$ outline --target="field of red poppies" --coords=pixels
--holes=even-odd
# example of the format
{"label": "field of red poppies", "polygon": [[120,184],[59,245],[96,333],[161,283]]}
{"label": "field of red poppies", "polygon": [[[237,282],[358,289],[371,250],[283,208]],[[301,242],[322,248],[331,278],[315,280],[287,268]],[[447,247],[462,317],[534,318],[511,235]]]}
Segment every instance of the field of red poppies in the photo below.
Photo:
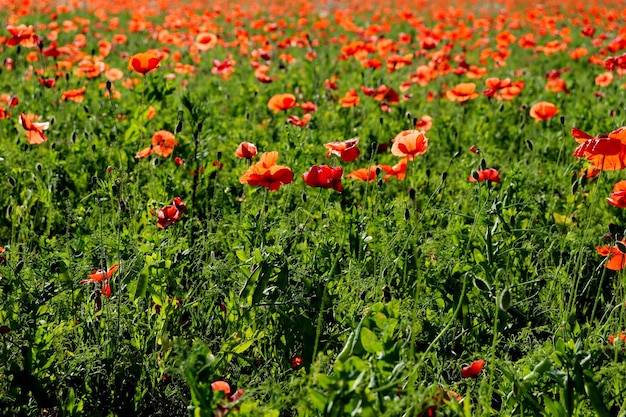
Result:
{"label": "field of red poppies", "polygon": [[0,178],[0,416],[402,416],[473,415],[626,416],[626,132],[626,2],[562,1],[304,1],[26,1],[0,0]]}

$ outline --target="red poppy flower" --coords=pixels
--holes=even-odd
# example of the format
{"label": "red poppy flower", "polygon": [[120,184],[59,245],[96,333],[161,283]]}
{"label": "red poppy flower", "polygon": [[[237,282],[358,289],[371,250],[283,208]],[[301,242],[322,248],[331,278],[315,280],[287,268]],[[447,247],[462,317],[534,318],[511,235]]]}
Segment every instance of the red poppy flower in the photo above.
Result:
{"label": "red poppy flower", "polygon": [[156,54],[152,53],[139,53],[130,57],[128,67],[128,69],[136,72],[145,76],[149,72],[154,70],[160,67],[161,63],[160,59]]}
{"label": "red poppy flower", "polygon": [[240,158],[244,158],[250,160],[256,156],[258,151],[256,146],[253,144],[249,142],[241,142],[236,150],[235,155]]}
{"label": "red poppy flower", "polygon": [[40,116],[30,115],[26,115],[22,112],[19,117],[19,122],[26,132],[28,143],[32,145],[41,144],[49,139],[44,135],[43,131],[48,129],[49,125],[49,122],[41,123],[34,122],[33,120],[38,120]]}
{"label": "red poppy flower", "polygon": [[392,141],[393,143],[391,153],[396,156],[403,157],[407,157],[410,162],[417,156],[425,153],[428,146],[428,139],[425,135],[425,132],[421,130],[406,130],[399,133]]}
{"label": "red poppy flower", "polygon": [[227,79],[236,70],[234,69],[235,61],[228,59],[223,60],[225,61],[213,60],[213,67],[210,71],[214,74],[220,74],[223,79]]}
{"label": "red poppy flower", "polygon": [[343,167],[332,167],[325,165],[315,165],[302,175],[304,182],[311,187],[332,188],[341,193],[343,189],[341,181],[343,173]]}
{"label": "red poppy flower", "polygon": [[539,102],[533,105],[530,109],[530,116],[534,119],[536,123],[542,120],[547,120],[553,117],[559,112],[556,106],[552,103],[543,101],[544,102]]}
{"label": "red poppy flower", "polygon": [[[619,339],[623,342],[621,343],[626,343],[626,333],[625,333],[622,331],[620,331],[619,335]],[[607,337],[609,344],[613,344],[615,343],[616,335],[611,335]]]}
{"label": "red poppy flower", "polygon": [[609,204],[621,208],[626,208],[626,180],[619,182],[615,184],[613,188],[614,192],[610,194],[608,198],[606,199]]}
{"label": "red poppy flower", "polygon": [[462,372],[461,373],[463,378],[473,378],[478,376],[482,370],[484,366],[484,360],[480,359],[473,362],[469,365],[462,368]]}
{"label": "red poppy flower", "polygon": [[114,264],[107,270],[95,270],[90,274],[88,275],[88,279],[80,281],[84,284],[90,283],[99,282],[110,279],[117,270],[119,268],[119,264]]}
{"label": "red poppy flower", "polygon": [[575,150],[573,155],[580,158],[584,157],[592,163],[593,167],[599,170],[618,170],[626,168],[626,127],[621,127],[608,134],[593,137],[580,129],[572,128],[572,134],[577,142],[580,144]]}
{"label": "red poppy flower", "polygon": [[349,162],[355,160],[360,155],[360,151],[357,146],[359,142],[360,138],[356,137],[342,142],[330,142],[323,145],[328,149],[326,156],[328,158],[333,154],[338,156],[345,162]]}
{"label": "red poppy flower", "polygon": [[248,184],[252,186],[263,186],[267,188],[271,191],[277,191],[281,184],[290,184],[293,180],[293,173],[289,167],[276,165],[278,158],[278,152],[274,151],[264,153],[261,157],[259,162],[249,167],[239,180],[241,184]]}
{"label": "red poppy flower", "polygon": [[290,94],[277,94],[270,98],[267,105],[269,109],[274,111],[274,113],[278,113],[280,111],[285,111],[297,105],[296,99],[294,95]]}
{"label": "red poppy flower", "polygon": [[490,180],[495,183],[500,183],[499,172],[493,168],[489,168],[484,170],[479,171],[475,171],[472,175],[469,176],[468,180],[471,182],[478,182],[488,180]]}
{"label": "red poppy flower", "polygon": [[604,265],[608,269],[617,271],[623,269],[626,265],[626,253],[619,248],[626,248],[626,240],[621,240],[618,244],[611,246],[597,246],[596,249],[598,254],[605,257],[610,257],[609,261]]}
{"label": "red poppy flower", "polygon": [[8,25],[6,28],[11,35],[11,38],[7,39],[5,44],[8,46],[14,46],[19,45],[24,47],[29,48],[35,47],[38,43],[40,39],[37,35],[35,35],[33,26],[26,26],[22,24],[18,26]]}
{"label": "red poppy flower", "polygon": [[301,120],[298,116],[292,115],[288,116],[287,121],[289,123],[296,126],[301,127],[306,127],[313,116],[309,113],[305,113]]}
{"label": "red poppy flower", "polygon": [[376,90],[373,98],[378,101],[384,101],[389,104],[395,104],[399,103],[400,98],[398,93],[392,88],[385,85],[380,85]]}
{"label": "red poppy flower", "polygon": [[144,158],[148,156],[153,153],[166,158],[172,153],[174,148],[178,145],[178,143],[173,133],[165,130],[161,130],[154,133],[151,142],[151,146],[143,149],[138,152],[135,156],[135,158],[140,159]]}
{"label": "red poppy flower", "polygon": [[81,281],[82,284],[87,284],[92,283],[101,282],[101,291],[108,299],[111,295],[111,289],[109,281],[113,275],[117,270],[119,268],[119,264],[114,264],[107,271],[101,270],[96,270],[89,274],[87,279]]}
{"label": "red poppy flower", "polygon": [[303,365],[303,360],[302,356],[298,355],[296,355],[291,358],[291,365],[292,369],[296,369]]}
{"label": "red poppy flower", "polygon": [[39,77],[38,80],[41,85],[47,88],[51,88],[55,86],[56,82],[56,79],[52,78],[49,78],[45,79],[41,77]]}
{"label": "red poppy flower", "polygon": [[184,212],[186,208],[186,203],[184,203],[180,197],[176,197],[173,199],[173,203],[155,211],[151,211],[151,214],[157,216],[157,226],[162,229],[168,226],[177,222],[180,218]]}

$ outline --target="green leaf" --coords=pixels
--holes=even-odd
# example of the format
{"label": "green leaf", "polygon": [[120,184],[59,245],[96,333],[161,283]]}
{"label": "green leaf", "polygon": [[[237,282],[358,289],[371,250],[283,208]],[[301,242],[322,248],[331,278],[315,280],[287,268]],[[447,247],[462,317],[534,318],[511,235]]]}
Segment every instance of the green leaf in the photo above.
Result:
{"label": "green leaf", "polygon": [[148,282],[148,278],[149,274],[148,273],[149,267],[147,266],[143,268],[143,269],[139,275],[134,295],[134,301],[138,298],[143,297],[145,296]]}
{"label": "green leaf", "polygon": [[363,326],[360,333],[360,337],[361,343],[366,352],[374,354],[381,352],[384,352],[384,347],[382,343],[378,339],[375,333],[369,329]]}

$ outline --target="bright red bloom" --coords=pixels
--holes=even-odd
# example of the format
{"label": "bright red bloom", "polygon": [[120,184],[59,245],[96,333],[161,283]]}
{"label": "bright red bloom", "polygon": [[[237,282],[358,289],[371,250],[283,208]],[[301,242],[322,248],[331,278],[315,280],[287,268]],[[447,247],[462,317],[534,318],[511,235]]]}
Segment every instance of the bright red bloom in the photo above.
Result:
{"label": "bright red bloom", "polygon": [[296,355],[291,358],[291,365],[293,369],[297,369],[299,367],[303,365],[303,359],[301,355]]}
{"label": "bright red bloom", "polygon": [[605,265],[606,268],[612,270],[622,270],[626,265],[626,253],[619,248],[626,248],[626,240],[623,240],[615,245],[611,246],[597,246],[596,249],[598,254],[606,257],[610,257],[609,261]]}
{"label": "bright red bloom", "polygon": [[421,130],[406,130],[399,133],[392,141],[393,143],[391,153],[396,156],[403,157],[407,157],[410,162],[417,156],[425,153],[428,147],[428,139],[425,135],[425,132]]}
{"label": "bright red bloom", "polygon": [[88,279],[80,281],[84,284],[96,282],[101,282],[101,281],[110,279],[117,270],[119,268],[119,264],[114,264],[107,270],[95,270],[90,274],[88,275]]}
{"label": "bright red bloom", "polygon": [[488,180],[490,180],[495,183],[500,183],[499,173],[495,168],[489,168],[481,171],[476,171],[469,176],[468,180],[471,182],[478,182]]}
{"label": "bright red bloom", "polygon": [[626,180],[618,182],[614,186],[614,192],[610,194],[608,198],[606,199],[609,204],[621,208],[626,208]]}
{"label": "bright red bloom", "polygon": [[220,62],[219,60],[213,60],[213,67],[210,71],[214,74],[220,74],[223,79],[227,79],[235,70],[234,66],[235,62],[229,59]]}
{"label": "bright red bloom", "polygon": [[12,37],[6,40],[6,45],[11,46],[15,46],[19,45],[27,48],[31,48],[37,45],[40,39],[37,35],[35,35],[33,26],[28,26],[22,25],[16,26],[9,25],[5,28],[7,28]]}
{"label": "bright red bloom", "polygon": [[[626,343],[626,334],[622,331],[620,331],[619,335],[619,339],[621,339],[622,343]],[[611,335],[609,336],[608,337],[608,341],[610,344],[614,344],[615,343],[616,335]]]}
{"label": "bright red bloom", "polygon": [[244,158],[250,160],[256,156],[258,152],[257,147],[253,144],[249,142],[241,142],[236,150],[235,155],[240,158]]}
{"label": "bright red bloom", "polygon": [[292,115],[288,116],[287,121],[289,123],[299,127],[306,127],[313,116],[309,113],[305,113],[301,120],[298,116]]}
{"label": "bright red bloom", "polygon": [[597,170],[618,170],[626,168],[626,127],[620,127],[610,133],[594,137],[581,130],[576,128],[572,128],[572,134],[577,142],[580,144],[575,150],[573,155],[579,158],[583,157],[590,161]]}
{"label": "bright red bloom", "polygon": [[168,226],[177,222],[180,218],[184,212],[186,208],[186,203],[184,203],[180,197],[176,197],[173,199],[173,203],[155,211],[151,211],[151,214],[157,216],[157,226],[162,229]]}
{"label": "bright red bloom", "polygon": [[343,167],[332,167],[325,165],[315,165],[302,175],[304,182],[311,187],[332,188],[339,192],[342,192],[343,188],[341,181],[343,173]]}
{"label": "bright red bloom", "polygon": [[360,138],[356,137],[345,141],[339,142],[330,142],[323,145],[328,149],[326,156],[328,158],[333,154],[338,156],[345,162],[349,162],[355,160],[360,155],[360,151],[357,146],[359,142]]}
{"label": "bright red bloom", "polygon": [[484,366],[485,361],[481,359],[480,359],[473,362],[469,365],[462,368],[462,372],[461,373],[463,378],[473,378],[478,376],[482,370]]}
{"label": "bright red bloom", "polygon": [[56,83],[56,79],[53,78],[49,78],[45,79],[41,77],[39,77],[38,80],[40,84],[47,88],[51,88],[55,86]]}
{"label": "bright red bloom", "polygon": [[263,186],[272,191],[277,191],[281,184],[290,184],[293,180],[293,173],[289,167],[276,165],[278,158],[278,152],[274,151],[264,153],[261,157],[259,162],[249,167],[239,180],[241,184],[248,184],[252,186]]}
{"label": "bright red bloom", "polygon": [[68,90],[62,93],[61,100],[64,101],[71,100],[69,101],[79,102],[83,102],[86,89],[85,85],[81,88]]}
{"label": "bright red bloom", "polygon": [[87,279],[81,281],[82,284],[87,284],[92,283],[101,282],[101,291],[108,299],[111,294],[111,288],[109,282],[113,275],[117,270],[119,268],[119,264],[114,264],[107,271],[101,270],[96,270],[89,274]]}
{"label": "bright red bloom", "polygon": [[128,67],[128,69],[136,72],[145,76],[149,72],[154,70],[160,67],[161,63],[160,59],[156,54],[152,53],[139,53],[130,57]]}

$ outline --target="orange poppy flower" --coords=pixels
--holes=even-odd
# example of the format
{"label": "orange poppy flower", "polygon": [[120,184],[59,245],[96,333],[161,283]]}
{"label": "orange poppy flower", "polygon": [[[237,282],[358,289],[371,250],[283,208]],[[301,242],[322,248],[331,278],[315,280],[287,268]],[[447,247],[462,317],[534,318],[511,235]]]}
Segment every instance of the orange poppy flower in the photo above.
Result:
{"label": "orange poppy flower", "polygon": [[128,67],[128,69],[136,72],[145,76],[149,72],[160,67],[161,63],[160,59],[156,54],[152,53],[139,53],[130,57]]}
{"label": "orange poppy flower", "polygon": [[339,100],[341,104],[342,108],[346,108],[353,107],[358,105],[360,101],[360,99],[357,93],[356,89],[352,89],[347,92],[346,92],[345,96],[339,99]]}
{"label": "orange poppy flower", "polygon": [[48,129],[49,125],[49,122],[41,123],[37,123],[32,120],[38,120],[40,116],[30,115],[26,115],[22,112],[19,117],[19,122],[26,132],[28,143],[32,145],[41,144],[49,139],[44,135],[43,131]]}
{"label": "orange poppy flower", "polygon": [[388,181],[392,176],[397,178],[399,180],[404,180],[406,176],[408,158],[402,158],[397,164],[393,166],[387,165],[379,165],[379,168],[383,170],[386,174],[384,178],[385,181]]}
{"label": "orange poppy flower", "polygon": [[304,182],[311,187],[332,188],[341,193],[343,189],[341,181],[343,173],[343,167],[332,167],[325,165],[315,165],[302,175]]}
{"label": "orange poppy flower", "polygon": [[330,142],[323,145],[328,149],[326,156],[328,158],[333,154],[338,156],[345,162],[350,162],[356,159],[360,155],[360,151],[357,146],[361,138],[356,137],[345,141],[339,142]]}
{"label": "orange poppy flower", "polygon": [[371,182],[376,179],[377,172],[379,168],[375,165],[365,168],[358,169],[350,173],[345,176],[347,178],[365,181]]}
{"label": "orange poppy flower", "polygon": [[449,100],[453,101],[457,101],[462,103],[475,98],[479,96],[479,94],[475,92],[476,87],[475,83],[469,82],[471,83],[462,83],[458,84],[451,89],[446,92],[446,96]]}
{"label": "orange poppy flower", "polygon": [[277,191],[281,184],[290,184],[293,180],[293,173],[289,167],[276,165],[278,158],[278,152],[274,151],[264,153],[261,157],[259,162],[249,167],[239,180],[241,184],[248,184],[252,186],[263,186],[267,188],[271,191]]}
{"label": "orange poppy flower", "polygon": [[217,36],[211,33],[203,32],[204,33],[199,33],[196,37],[194,44],[199,51],[206,51],[213,48],[217,45]]}
{"label": "orange poppy flower", "polygon": [[566,81],[560,78],[555,78],[557,79],[549,79],[546,84],[546,90],[552,92],[556,93],[563,92],[567,94],[571,93],[570,92],[566,85]]}
{"label": "orange poppy flower", "polygon": [[235,155],[239,158],[244,158],[250,160],[256,156],[258,151],[256,146],[249,142],[241,142],[236,150]]}
{"label": "orange poppy flower", "polygon": [[612,72],[605,72],[595,77],[595,85],[602,87],[605,87],[611,84],[614,78],[614,76]]}
{"label": "orange poppy flower", "polygon": [[426,152],[428,145],[428,139],[425,135],[425,132],[421,130],[406,130],[399,133],[392,141],[393,143],[391,153],[396,156],[403,157],[407,157],[410,162],[418,155],[424,154]]}
{"label": "orange poppy flower", "polygon": [[626,240],[623,240],[617,244],[613,246],[597,246],[596,249],[598,254],[605,257],[610,257],[609,261],[604,265],[608,269],[617,271],[626,268],[626,254],[620,250],[620,247],[624,248],[626,245]]}
{"label": "orange poppy flower", "polygon": [[274,113],[278,113],[280,110],[285,111],[297,105],[296,99],[294,95],[290,94],[277,94],[270,98],[267,105],[269,109],[274,111]]}
{"label": "orange poppy flower", "polygon": [[573,155],[579,158],[584,157],[592,163],[593,168],[600,170],[618,170],[626,168],[626,128],[622,127],[606,135],[602,135],[597,137],[593,137],[577,128],[572,128],[572,134],[577,142],[580,144],[575,150]]}
{"label": "orange poppy flower", "polygon": [[83,86],[82,88],[76,89],[68,90],[62,93],[61,100],[64,101],[71,100],[69,101],[79,102],[83,102],[86,89],[87,88]]}
{"label": "orange poppy flower", "polygon": [[530,116],[534,119],[536,123],[542,120],[547,120],[551,118],[556,115],[559,111],[555,105],[549,102],[542,101],[535,104],[530,108]]}
{"label": "orange poppy flower", "polygon": [[178,143],[173,133],[165,130],[161,130],[154,133],[152,139],[151,146],[143,149],[138,152],[135,156],[135,158],[140,159],[144,158],[148,156],[152,153],[154,153],[165,158],[170,156],[173,151],[174,147],[178,145]]}
{"label": "orange poppy flower", "polygon": [[626,179],[615,184],[613,190],[614,192],[610,194],[608,198],[606,199],[609,204],[621,208],[626,208]]}
{"label": "orange poppy flower", "polygon": [[432,128],[432,117],[428,115],[425,115],[415,121],[415,127],[419,130],[421,130],[425,132]]}

